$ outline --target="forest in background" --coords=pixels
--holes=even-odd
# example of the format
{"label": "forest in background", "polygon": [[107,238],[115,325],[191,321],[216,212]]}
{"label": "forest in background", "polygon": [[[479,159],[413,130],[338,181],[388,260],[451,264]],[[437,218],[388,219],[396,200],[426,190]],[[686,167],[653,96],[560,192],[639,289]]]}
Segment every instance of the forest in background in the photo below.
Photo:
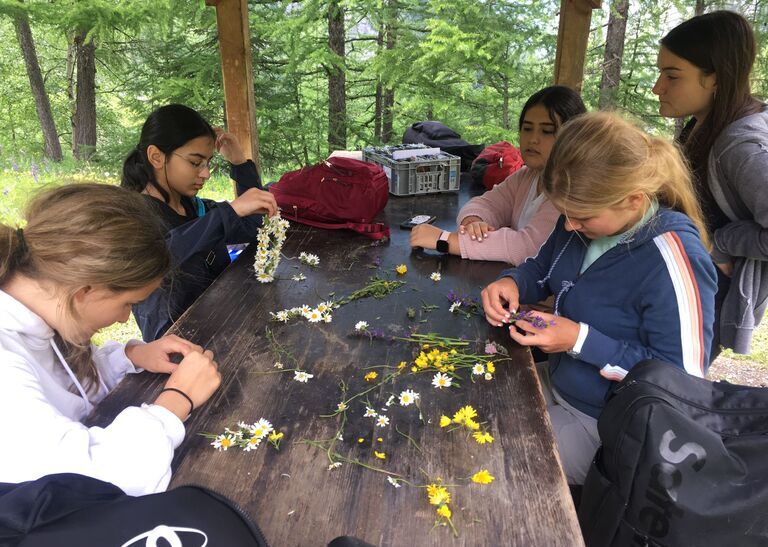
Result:
{"label": "forest in background", "polygon": [[[300,2],[249,0],[249,8],[257,118],[262,166],[271,181],[284,171],[325,158],[329,150],[399,142],[409,124],[426,119],[441,120],[474,144],[517,139],[517,119],[522,102],[534,91],[552,83],[560,1],[504,2],[489,0],[308,0]],[[201,111],[213,124],[223,125],[224,106],[215,12],[201,0],[0,0],[0,172],[63,160],[69,171],[85,165],[114,178],[123,158],[136,143],[141,124],[151,110],[168,102],[181,102]],[[696,13],[724,8],[738,10],[754,24],[760,51],[754,74],[753,92],[760,97],[768,95],[766,44],[767,3],[757,0],[733,2],[695,0],[613,0],[594,11],[582,93],[590,109],[615,107],[641,120],[648,130],[672,135],[675,122],[660,118],[651,88],[657,75],[655,64],[659,38],[673,26]]]}

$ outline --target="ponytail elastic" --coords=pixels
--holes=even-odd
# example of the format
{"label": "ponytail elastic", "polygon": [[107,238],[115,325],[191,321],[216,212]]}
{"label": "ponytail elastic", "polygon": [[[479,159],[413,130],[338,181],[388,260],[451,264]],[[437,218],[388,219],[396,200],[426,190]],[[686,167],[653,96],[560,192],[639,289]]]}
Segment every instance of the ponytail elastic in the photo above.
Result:
{"label": "ponytail elastic", "polygon": [[19,254],[22,255],[27,254],[28,248],[25,238],[23,234],[23,228],[17,228],[16,233],[19,243]]}

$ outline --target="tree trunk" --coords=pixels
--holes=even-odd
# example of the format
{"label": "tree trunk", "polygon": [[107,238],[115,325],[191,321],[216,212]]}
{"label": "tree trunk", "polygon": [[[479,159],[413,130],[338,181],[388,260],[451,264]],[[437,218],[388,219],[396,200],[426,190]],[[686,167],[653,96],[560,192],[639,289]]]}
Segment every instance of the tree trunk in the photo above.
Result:
{"label": "tree trunk", "polygon": [[502,97],[503,101],[502,108],[502,125],[504,130],[507,131],[510,129],[509,109],[510,98],[509,87],[509,77],[506,75],[502,75]]}
{"label": "tree trunk", "polygon": [[346,109],[345,71],[342,67],[345,63],[345,44],[344,11],[340,4],[340,0],[330,0],[328,15],[328,31],[329,47],[332,53],[338,56],[338,66],[328,66],[329,122],[328,144],[331,151],[346,148],[346,132],[347,128]]}
{"label": "tree trunk", "polygon": [[75,95],[75,73],[77,49],[75,43],[75,35],[73,34],[68,37],[68,42],[66,66],[67,98],[68,98],[70,114],[69,113],[70,126],[73,127],[76,108]]}
{"label": "tree trunk", "polygon": [[615,0],[612,5],[609,18],[602,74],[600,85],[599,110],[606,110],[616,108],[616,98],[620,82],[622,64],[629,2],[625,0]]}
{"label": "tree trunk", "polygon": [[[375,92],[374,121],[374,137],[377,142],[382,142],[382,130],[383,88],[381,78],[379,75]],[[377,55],[381,53],[384,43],[384,30],[379,30],[377,37]]]}
{"label": "tree trunk", "polygon": [[96,72],[95,63],[95,46],[92,40],[85,42],[86,31],[79,31],[75,37],[74,41],[76,49],[76,77],[75,109],[72,123],[73,127],[73,152],[75,157],[80,160],[88,160],[95,154],[97,137],[96,125],[95,76]]}
{"label": "tree trunk", "polygon": [[27,14],[22,14],[15,17],[14,23],[18,40],[24,60],[34,100],[44,139],[46,157],[54,161],[62,161],[63,157],[61,146],[55,124],[49,99],[45,89]]}
{"label": "tree trunk", "polygon": [[701,15],[705,12],[706,6],[706,1],[704,0],[696,0],[695,11],[695,15]]}
{"label": "tree trunk", "polygon": [[[382,141],[388,144],[392,142],[394,137],[393,130],[394,108],[394,102],[395,92],[394,88],[387,87],[383,89],[382,104]],[[396,9],[395,3],[391,0],[387,0],[386,6],[387,10],[387,21],[384,28],[385,38],[385,46],[386,50],[390,51],[394,49],[396,44],[396,31],[395,27]]]}

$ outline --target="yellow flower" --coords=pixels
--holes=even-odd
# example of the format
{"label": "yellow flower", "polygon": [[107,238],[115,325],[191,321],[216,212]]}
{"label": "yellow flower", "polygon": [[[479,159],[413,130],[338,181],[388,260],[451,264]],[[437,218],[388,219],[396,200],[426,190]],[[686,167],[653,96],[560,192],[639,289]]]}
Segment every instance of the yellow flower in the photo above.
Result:
{"label": "yellow flower", "polygon": [[382,437],[378,437],[377,440],[377,442],[381,442],[379,443],[383,442],[383,438]]}
{"label": "yellow flower", "polygon": [[274,442],[281,440],[284,436],[284,433],[282,432],[273,431],[269,436],[268,439],[269,441]]}
{"label": "yellow flower", "polygon": [[460,424],[464,423],[467,420],[477,417],[477,413],[472,406],[467,405],[459,409],[454,415],[453,418],[453,422]]}
{"label": "yellow flower", "polygon": [[386,459],[386,454],[382,452],[374,451],[374,453],[375,457],[382,460]]}
{"label": "yellow flower", "polygon": [[415,373],[416,371],[417,373],[418,369],[416,366],[412,366],[414,367],[411,367],[411,371]]}
{"label": "yellow flower", "polygon": [[486,367],[487,371],[492,374],[495,373],[495,364],[492,362],[487,362]]}
{"label": "yellow flower", "polygon": [[367,373],[364,377],[365,381],[369,382],[373,381],[378,377],[378,373],[375,371],[374,371]]}
{"label": "yellow flower", "polygon": [[398,275],[403,275],[407,273],[407,266],[404,264],[399,264],[395,269]]}
{"label": "yellow flower", "polygon": [[446,427],[452,423],[451,420],[448,416],[442,415],[440,419],[440,427],[442,428]]}
{"label": "yellow flower", "polygon": [[363,443],[365,439],[361,437],[362,438],[358,438],[358,443]]}
{"label": "yellow flower", "polygon": [[479,430],[480,426],[480,424],[472,419],[470,418],[469,418],[465,420],[464,425],[471,430],[475,431]]}
{"label": "yellow flower", "polygon": [[398,366],[398,369],[402,369],[406,367],[406,361],[401,361]]}
{"label": "yellow flower", "polygon": [[423,349],[429,349],[430,345],[428,344],[423,344]]}
{"label": "yellow flower", "polygon": [[439,486],[433,484],[427,487],[427,491],[430,504],[434,505],[439,506],[449,503],[451,498],[449,493],[445,487]]}
{"label": "yellow flower", "polygon": [[457,350],[453,349],[451,349],[450,352],[450,354],[455,355],[457,354]]}
{"label": "yellow flower", "polygon": [[478,432],[473,433],[473,437],[478,444],[492,443],[494,439],[489,433],[485,432]]}
{"label": "yellow flower", "polygon": [[473,475],[471,478],[472,481],[479,484],[489,484],[496,479],[486,469],[482,469]]}
{"label": "yellow flower", "polygon": [[447,519],[450,519],[452,514],[450,509],[447,505],[443,505],[437,509],[437,513],[438,515]]}

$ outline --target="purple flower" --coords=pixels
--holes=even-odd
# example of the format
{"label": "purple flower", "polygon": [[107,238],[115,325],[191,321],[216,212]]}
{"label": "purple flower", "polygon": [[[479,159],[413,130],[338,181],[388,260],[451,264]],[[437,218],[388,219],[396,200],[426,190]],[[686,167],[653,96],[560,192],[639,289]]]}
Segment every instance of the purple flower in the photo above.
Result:
{"label": "purple flower", "polygon": [[493,342],[488,342],[490,343],[486,343],[485,348],[484,350],[486,354],[492,355],[498,353],[496,346]]}
{"label": "purple flower", "polygon": [[40,182],[39,181],[38,168],[37,164],[33,161],[31,165],[31,172],[32,176],[36,183]]}
{"label": "purple flower", "polygon": [[14,171],[14,172],[18,173],[19,171],[19,166],[15,159],[13,159],[12,162],[12,167]]}

